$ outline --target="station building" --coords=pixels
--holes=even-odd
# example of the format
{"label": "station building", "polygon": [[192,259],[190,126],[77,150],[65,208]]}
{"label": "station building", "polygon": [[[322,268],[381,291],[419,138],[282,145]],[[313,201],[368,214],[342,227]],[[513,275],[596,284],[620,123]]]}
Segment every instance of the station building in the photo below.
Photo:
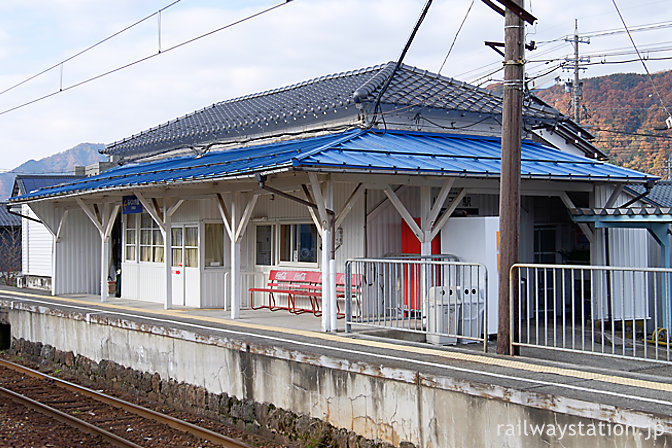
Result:
{"label": "station building", "polygon": [[[108,300],[108,280],[120,279],[122,298],[161,302],[167,307],[226,308],[234,319],[255,300],[266,301],[265,295],[252,296],[248,289],[266,285],[271,269],[304,270],[322,272],[322,330],[335,330],[338,305],[335,274],[343,272],[345,260],[362,257],[381,258],[407,253],[430,256],[433,246],[464,261],[487,265],[490,278],[489,301],[497,300],[496,285],[502,98],[498,93],[417,68],[391,63],[321,77],[269,91],[220,102],[111,144],[103,150],[117,166],[97,175],[15,194],[10,203],[24,206],[42,222],[51,236],[51,294],[100,294],[103,301]],[[572,222],[568,209],[610,207],[629,203],[638,188],[647,192],[657,178],[607,163],[605,155],[590,142],[594,136],[554,108],[529,94],[524,105],[521,180],[521,260],[525,262],[579,264],[629,263],[637,267],[656,264],[658,247],[645,229],[614,229],[606,252],[602,229]],[[116,245],[111,243],[114,226],[121,225],[121,239]],[[496,314],[489,315],[487,330],[496,329]]]}

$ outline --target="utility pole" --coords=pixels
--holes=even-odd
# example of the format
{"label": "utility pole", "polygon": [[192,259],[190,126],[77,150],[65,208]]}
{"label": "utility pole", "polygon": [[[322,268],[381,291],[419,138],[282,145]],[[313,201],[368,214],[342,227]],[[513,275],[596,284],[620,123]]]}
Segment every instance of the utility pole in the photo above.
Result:
{"label": "utility pole", "polygon": [[[505,68],[503,90],[501,174],[500,183],[500,201],[499,205],[500,223],[500,264],[498,273],[499,289],[497,354],[510,354],[510,343],[513,336],[510,332],[511,325],[509,304],[510,282],[510,267],[517,262],[519,257],[520,190],[522,114],[524,79],[524,20],[509,8],[505,9]],[[512,0],[517,6],[524,7],[523,0]],[[513,295],[517,297],[517,281],[513,286]],[[514,322],[517,314],[514,309]]]}
{"label": "utility pole", "polygon": [[571,42],[574,47],[574,58],[566,58],[566,62],[573,63],[574,77],[573,82],[570,82],[572,95],[573,117],[575,122],[579,123],[581,118],[580,105],[582,97],[582,83],[580,80],[580,71],[581,69],[579,65],[582,62],[589,62],[589,59],[585,58],[580,58],[579,45],[581,43],[589,44],[590,42],[589,38],[583,38],[578,35],[578,19],[575,19],[575,32],[573,38],[565,38],[565,42]]}

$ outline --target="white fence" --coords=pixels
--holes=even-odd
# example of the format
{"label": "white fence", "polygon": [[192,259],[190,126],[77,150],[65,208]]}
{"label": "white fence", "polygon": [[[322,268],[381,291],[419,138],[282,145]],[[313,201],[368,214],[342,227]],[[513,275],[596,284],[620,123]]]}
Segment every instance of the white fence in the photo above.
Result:
{"label": "white fence", "polygon": [[[515,264],[511,270],[511,346],[532,347],[586,353],[625,358],[634,358],[652,361],[671,362],[670,343],[670,297],[672,274],[671,269],[527,264]],[[518,293],[514,293],[513,285],[518,286]]]}
{"label": "white fence", "polygon": [[355,259],[346,261],[345,270],[346,284],[344,288],[346,331],[350,331],[353,325],[425,334],[427,341],[437,344],[454,344],[460,342],[480,342],[486,350],[487,335],[484,336],[484,324],[487,320],[487,270],[483,265],[430,259]]}

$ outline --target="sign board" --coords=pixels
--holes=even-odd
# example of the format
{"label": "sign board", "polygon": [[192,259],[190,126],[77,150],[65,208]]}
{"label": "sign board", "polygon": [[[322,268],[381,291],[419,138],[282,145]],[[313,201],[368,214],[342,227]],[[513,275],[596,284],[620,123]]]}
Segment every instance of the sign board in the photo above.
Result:
{"label": "sign board", "polygon": [[142,205],[139,199],[134,195],[128,196],[123,196],[122,201],[122,214],[131,214],[142,213],[143,209]]}

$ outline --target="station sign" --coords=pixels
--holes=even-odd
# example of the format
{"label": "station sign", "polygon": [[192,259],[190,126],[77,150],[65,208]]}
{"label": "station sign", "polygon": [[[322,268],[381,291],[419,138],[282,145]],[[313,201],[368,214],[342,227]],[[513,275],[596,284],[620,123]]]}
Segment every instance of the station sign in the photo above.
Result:
{"label": "station sign", "polygon": [[127,196],[123,196],[122,201],[122,214],[133,214],[142,213],[143,209],[142,205],[139,199],[134,195]]}

